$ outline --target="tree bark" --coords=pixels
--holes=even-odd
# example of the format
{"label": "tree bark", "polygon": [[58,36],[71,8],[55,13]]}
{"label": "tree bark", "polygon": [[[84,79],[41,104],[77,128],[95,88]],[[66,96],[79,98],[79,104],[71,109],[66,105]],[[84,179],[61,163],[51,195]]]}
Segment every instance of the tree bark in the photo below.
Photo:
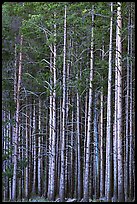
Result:
{"label": "tree bark", "polygon": [[[129,111],[129,139],[130,137],[129,142],[129,197],[130,201],[132,201],[134,196],[134,178],[133,165],[134,167],[133,162],[134,162],[133,153],[134,149],[133,151],[133,72],[132,74],[133,70],[133,65],[132,60],[131,58],[130,63],[130,94]],[[133,36],[132,31],[132,27],[130,29],[130,57],[132,58],[133,52],[133,44],[132,40]],[[132,2],[131,3],[131,22],[130,22],[132,26]]]}
{"label": "tree bark", "polygon": [[[85,156],[86,156],[85,160],[85,164],[84,181],[84,187],[83,185],[84,189],[83,188],[84,195],[84,199],[83,197],[84,202],[88,202],[89,200],[89,173],[90,157],[90,145],[91,129],[91,125],[92,115],[91,114],[92,110],[91,112],[92,102],[92,91],[93,87],[92,83],[93,77],[93,45],[94,47],[93,40],[93,25],[92,27],[91,40],[90,61],[90,78],[89,93],[88,110],[88,117],[87,128],[86,143],[86,147],[85,145],[86,150],[84,151],[86,151]],[[94,22],[94,9],[92,6],[92,25],[95,23]]]}
{"label": "tree bark", "polygon": [[124,182],[123,165],[123,138],[122,121],[122,48],[121,35],[122,23],[121,8],[121,4],[122,3],[118,2],[117,13],[117,54],[118,60],[117,60],[118,78],[118,89],[117,87],[118,95],[118,105],[117,114],[118,134],[117,138],[118,138],[118,174],[118,201],[120,202],[124,201]]}
{"label": "tree bark", "polygon": [[[108,89],[107,106],[107,124],[106,141],[106,168],[105,189],[105,193],[108,203],[111,199],[112,195],[112,162],[112,142],[111,125],[111,100],[112,100],[111,96],[111,92],[112,74],[112,30],[113,22],[113,18],[111,15],[110,23],[110,34],[109,51],[109,62],[108,79]],[[113,9],[113,4],[111,1],[111,13],[112,15]]]}
{"label": "tree bark", "polygon": [[20,91],[21,83],[22,67],[22,47],[23,37],[21,34],[20,43],[21,48],[19,55],[19,65],[18,74],[17,91],[16,108],[16,119],[15,117],[16,122],[16,126],[14,134],[13,142],[14,146],[14,154],[13,158],[14,166],[13,174],[12,191],[12,200],[16,200],[17,184],[17,159],[18,143],[19,127],[19,117],[20,101]]}
{"label": "tree bark", "polygon": [[[29,142],[28,144],[29,138],[28,123],[29,123],[28,116],[29,118],[28,113],[28,106],[27,108],[28,101],[26,97],[26,142],[25,140],[26,144],[26,156],[25,154],[27,163],[29,158],[28,152],[29,144]],[[25,169],[25,197],[28,198],[29,192],[29,173],[28,164],[30,163],[28,163]]]}
{"label": "tree bark", "polygon": [[125,147],[126,145],[125,150],[125,176],[124,174],[125,180],[125,199],[126,203],[128,201],[129,193],[129,96],[130,98],[129,92],[130,94],[129,85],[129,81],[130,77],[129,72],[130,67],[129,64],[130,48],[130,12],[132,11],[129,11],[128,22],[128,39],[127,43],[128,47],[127,56],[127,71],[126,75],[127,73],[126,84],[126,90],[127,88],[126,93],[126,136]]}
{"label": "tree bark", "polygon": [[33,104],[33,131],[32,133],[33,137],[32,135],[33,141],[32,139],[32,144],[33,158],[32,156],[33,162],[33,184],[32,191],[34,195],[36,192],[36,170],[37,166],[36,168],[37,163],[36,161],[37,159],[36,150],[37,152],[36,147],[37,149],[36,145],[37,147],[36,132],[36,102],[34,99]]}
{"label": "tree bark", "polygon": [[[50,174],[51,172],[50,194],[49,199],[51,200],[55,200],[55,182],[56,160],[56,45],[54,42],[54,50],[53,67],[53,99],[52,104],[53,102],[52,109],[53,107],[52,111],[52,115],[53,119],[52,124],[52,136],[51,141],[52,139],[51,146],[51,167]],[[54,24],[54,36],[56,39],[56,24]],[[54,12],[54,18],[56,17]]]}
{"label": "tree bark", "polygon": [[63,59],[63,96],[62,113],[62,136],[61,134],[62,138],[61,151],[61,169],[60,180],[60,184],[59,195],[61,202],[64,202],[65,198],[65,156],[64,158],[65,152],[65,143],[66,127],[66,4],[65,6],[64,23],[64,42]]}

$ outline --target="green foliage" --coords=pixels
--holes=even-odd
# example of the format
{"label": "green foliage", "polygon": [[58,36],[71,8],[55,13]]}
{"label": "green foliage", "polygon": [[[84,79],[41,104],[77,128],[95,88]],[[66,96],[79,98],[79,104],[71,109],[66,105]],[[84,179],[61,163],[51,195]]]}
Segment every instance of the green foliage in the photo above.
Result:
{"label": "green foliage", "polygon": [[4,178],[5,177],[12,178],[13,176],[13,170],[14,166],[13,163],[10,163],[10,165],[6,167],[5,171],[2,172],[2,177]]}
{"label": "green foliage", "polygon": [[[2,154],[2,161],[10,159],[12,155],[13,150],[12,147],[4,150],[4,154]],[[8,136],[8,138],[9,138],[9,137]],[[6,138],[5,137],[5,139],[6,139]]]}

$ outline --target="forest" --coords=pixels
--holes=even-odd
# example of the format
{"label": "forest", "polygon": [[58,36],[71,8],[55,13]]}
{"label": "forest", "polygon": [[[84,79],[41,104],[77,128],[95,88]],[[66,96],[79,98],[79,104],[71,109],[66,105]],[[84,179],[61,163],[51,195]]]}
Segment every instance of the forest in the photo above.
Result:
{"label": "forest", "polygon": [[135,196],[135,2],[96,2],[3,2],[2,7],[2,184],[2,202],[8,202],[106,202],[135,202]]}

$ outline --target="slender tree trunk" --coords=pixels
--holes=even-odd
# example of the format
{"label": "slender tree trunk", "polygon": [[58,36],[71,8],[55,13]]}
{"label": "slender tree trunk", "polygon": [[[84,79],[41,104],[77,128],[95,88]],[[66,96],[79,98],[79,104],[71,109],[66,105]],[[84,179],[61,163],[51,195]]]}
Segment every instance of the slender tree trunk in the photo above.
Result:
{"label": "slender tree trunk", "polygon": [[[52,90],[50,90],[50,95],[49,104],[50,102],[49,107],[49,160],[48,158],[49,162],[49,166],[48,177],[48,197],[50,200],[50,196],[51,182],[51,157],[52,151],[51,153],[52,149],[52,133],[53,129],[52,124],[53,126],[52,122],[53,124],[53,97]],[[51,74],[53,71],[52,68],[53,70],[52,65],[53,67],[52,56],[52,52],[50,52],[50,70]],[[53,80],[51,75],[50,80],[50,85],[53,86]]]}
{"label": "slender tree trunk", "polygon": [[98,116],[96,115],[98,115],[97,104],[97,99],[98,95],[99,94],[95,93],[94,104],[94,190],[95,190],[94,192],[95,198],[99,198],[99,145],[98,130],[98,119],[97,121]]}
{"label": "slender tree trunk", "polygon": [[80,201],[82,197],[82,175],[81,168],[82,170],[81,165],[81,137],[80,133],[81,135],[80,130],[80,100],[78,90],[77,93],[77,154],[78,166],[78,170],[77,174],[78,173],[77,177],[78,183],[78,201]]}
{"label": "slender tree trunk", "polygon": [[[110,22],[110,34],[109,51],[109,62],[108,79],[108,89],[107,106],[107,124],[106,141],[106,173],[105,190],[105,194],[108,202],[109,200],[110,202],[112,195],[112,142],[111,125],[111,94],[111,90],[112,72],[112,31],[113,21],[113,17],[111,17]],[[113,4],[111,1],[111,14],[113,11]]]}
{"label": "slender tree trunk", "polygon": [[[104,134],[103,127],[104,127],[103,123],[104,125],[103,120],[104,115],[103,100],[104,97],[103,92],[103,85],[101,88],[100,104],[100,112],[101,110],[100,117],[100,197],[104,197],[105,193],[105,183],[104,168],[104,153],[103,155],[104,149],[104,144],[103,146],[104,138]],[[102,53],[102,60],[104,60],[104,42],[103,40]],[[103,78],[102,76],[102,80],[103,82]]]}
{"label": "slender tree trunk", "polygon": [[114,163],[113,165],[114,173],[113,171],[114,177],[114,184],[113,189],[114,187],[113,200],[115,202],[117,202],[118,196],[118,168],[117,151],[117,146],[118,142],[117,139],[118,141],[117,134],[118,136],[117,121],[118,123],[117,117],[117,113],[118,99],[118,95],[117,91],[118,85],[118,68],[117,70],[118,64],[118,57],[117,52],[118,48],[117,45],[118,47],[117,40],[117,25],[116,28],[116,45],[115,62],[115,103],[114,118],[113,135],[113,159]]}
{"label": "slender tree trunk", "polygon": [[36,192],[36,158],[37,160],[36,156],[37,158],[36,151],[36,147],[37,143],[36,138],[36,106],[35,102],[36,103],[34,99],[33,106],[33,133],[32,131],[33,137],[32,137],[33,139],[32,144],[33,154],[33,158],[32,156],[33,162],[33,182],[32,193],[35,194]]}
{"label": "slender tree trunk", "polygon": [[38,124],[38,129],[39,133],[38,138],[38,167],[37,171],[38,177],[38,194],[41,195],[42,191],[41,193],[42,188],[41,190],[42,184],[41,184],[42,182],[42,157],[41,153],[42,153],[41,149],[42,139],[42,134],[41,119],[41,107],[42,109],[41,104],[42,103],[40,97],[39,99],[39,109]]}
{"label": "slender tree trunk", "polygon": [[[6,133],[6,129],[5,125],[2,129],[3,133],[2,131],[3,138],[2,136],[2,143],[3,153],[5,156],[6,152],[5,149],[5,145],[6,141],[5,140]],[[4,202],[6,197],[5,184],[5,176],[2,181],[3,181],[3,182],[2,194],[3,192],[2,196]],[[4,109],[2,112],[2,117],[4,124],[6,121],[6,112]],[[5,160],[3,160],[2,167],[2,171],[5,172],[6,168],[6,164]]]}
{"label": "slender tree trunk", "polygon": [[[92,100],[92,93],[93,85],[92,87],[93,73],[93,25],[92,27],[91,40],[91,48],[90,55],[91,53],[90,60],[90,80],[89,93],[88,110],[88,117],[87,128],[86,143],[86,147],[85,145],[86,150],[84,151],[86,151],[85,156],[86,156],[85,163],[84,182],[84,187],[83,185],[84,189],[83,188],[84,196],[84,202],[88,202],[89,200],[89,173],[90,157],[90,145],[91,129],[91,122],[92,118],[91,114]],[[92,25],[95,23],[94,22],[94,10],[92,6]]]}
{"label": "slender tree trunk", "polygon": [[[134,178],[133,173],[134,175],[133,169],[134,164],[133,166],[134,159],[133,156],[133,151],[136,151],[134,150],[133,149],[133,75],[132,77],[133,73],[132,73],[133,71],[132,58],[130,61],[130,94],[129,111],[129,139],[130,137],[129,142],[129,200],[132,201],[134,196]],[[133,44],[132,39],[133,35],[132,37],[132,26],[130,29],[130,58],[132,57],[133,53],[132,49]],[[132,1],[131,3],[131,26],[132,24]]]}
{"label": "slender tree trunk", "polygon": [[[22,67],[22,50],[21,51],[20,49],[19,59],[19,63],[18,76],[17,91],[16,108],[16,119],[15,117],[16,123],[16,129],[14,133],[14,137],[13,141],[14,147],[14,153],[13,162],[14,164],[13,175],[12,192],[12,200],[16,200],[17,184],[16,186],[17,182],[17,156],[18,146],[18,142],[19,126],[19,117],[20,101],[20,91],[21,83]],[[22,48],[23,36],[22,35],[20,39],[20,43],[21,49],[23,49]]]}
{"label": "slender tree trunk", "polygon": [[[29,197],[31,192],[32,192],[32,179],[33,169],[33,165],[32,158],[33,160],[32,155],[33,155],[32,151],[33,153],[32,143],[33,139],[32,141],[33,135],[33,129],[32,131],[33,127],[33,106],[34,105],[30,104],[29,115],[29,153],[28,151],[29,159],[29,165],[28,163],[29,167],[28,166],[29,170],[29,188],[28,186],[29,190]],[[31,103],[33,103],[32,97],[30,100]]]}
{"label": "slender tree trunk", "polygon": [[[74,195],[74,111],[72,108],[71,119],[71,196],[73,199]],[[74,99],[72,96],[72,106],[74,102]]]}
{"label": "slender tree trunk", "polygon": [[62,113],[62,136],[61,153],[61,170],[60,181],[60,185],[59,194],[61,202],[63,202],[65,198],[65,157],[64,159],[65,151],[65,143],[66,127],[66,4],[65,6],[64,23],[64,45],[63,56],[64,54],[63,61],[63,96]]}
{"label": "slender tree trunk", "polygon": [[[44,134],[43,139],[43,146],[44,144],[45,148],[43,148],[43,154],[44,152],[43,158],[43,162],[44,170],[43,175],[44,173],[43,177],[44,179],[43,184],[43,188],[44,188],[43,190],[42,188],[44,197],[47,197],[48,189],[48,177],[49,169],[48,164],[49,166],[48,161],[49,161],[48,158],[49,158],[47,153],[48,151],[48,147],[49,143],[48,145],[49,141],[48,143],[49,128],[49,118],[50,117],[46,117],[46,120],[47,121],[43,120],[43,124],[45,121],[46,127],[46,134]],[[49,110],[47,107],[46,114],[48,116],[49,114]]]}
{"label": "slender tree trunk", "polygon": [[[56,160],[56,44],[54,44],[54,50],[53,67],[53,84],[54,88],[53,93],[53,99],[52,104],[53,102],[52,108],[53,108],[52,112],[53,116],[52,114],[53,119],[52,124],[52,136],[51,141],[52,139],[51,150],[51,171],[50,169],[51,177],[50,190],[50,194],[49,199],[51,200],[55,200],[55,182]],[[56,39],[56,24],[54,24],[54,36]],[[55,18],[55,13],[54,16]]]}
{"label": "slender tree trunk", "polygon": [[122,118],[122,50],[121,35],[122,23],[121,8],[121,4],[122,3],[118,2],[117,13],[117,53],[118,59],[117,63],[118,75],[118,85],[117,89],[118,93],[118,105],[117,116],[118,122],[117,120],[118,126],[118,137],[117,135],[118,141],[118,177],[118,201],[120,202],[124,201],[124,183],[123,166],[123,141]]}
{"label": "slender tree trunk", "polygon": [[128,46],[127,61],[127,71],[126,90],[127,88],[126,95],[126,140],[125,145],[126,143],[125,156],[125,176],[124,174],[125,180],[125,199],[126,203],[128,201],[129,193],[129,92],[130,94],[129,89],[129,81],[130,77],[129,72],[130,67],[129,64],[130,46],[130,12],[129,10],[128,25],[128,43],[127,41]]}
{"label": "slender tree trunk", "polygon": [[[27,162],[29,158],[28,153],[28,148],[29,148],[28,144],[29,138],[28,123],[29,122],[28,117],[28,108],[27,107],[28,101],[26,98],[26,142],[25,140],[26,146],[26,160]],[[25,197],[28,198],[29,188],[28,189],[29,185],[29,174],[28,163],[25,169]]]}

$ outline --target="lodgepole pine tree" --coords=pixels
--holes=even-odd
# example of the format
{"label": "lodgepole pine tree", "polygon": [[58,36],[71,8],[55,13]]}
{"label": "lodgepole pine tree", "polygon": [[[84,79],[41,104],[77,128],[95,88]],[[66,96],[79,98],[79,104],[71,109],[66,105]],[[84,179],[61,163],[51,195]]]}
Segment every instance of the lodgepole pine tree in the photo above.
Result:
{"label": "lodgepole pine tree", "polygon": [[[50,185],[50,191],[49,200],[54,200],[55,198],[55,180],[56,162],[55,164],[56,160],[56,153],[55,155],[56,151],[56,45],[54,42],[54,47],[53,64],[53,84],[54,90],[53,88],[52,109],[52,125],[51,129],[52,127],[51,144],[51,167],[50,172],[51,176]],[[56,39],[56,24],[54,24],[54,36]],[[54,14],[54,19],[56,16],[54,12]]]}
{"label": "lodgepole pine tree", "polygon": [[117,85],[118,102],[117,107],[117,129],[118,133],[117,138],[118,143],[117,150],[118,158],[117,156],[118,162],[118,201],[120,202],[124,201],[124,182],[123,165],[123,138],[122,121],[122,48],[121,35],[122,23],[121,8],[121,4],[119,1],[117,4],[117,37],[116,35],[117,41],[117,77],[118,82],[117,80],[118,87]]}
{"label": "lodgepole pine tree", "polygon": [[17,87],[16,104],[16,116],[15,118],[16,122],[16,126],[14,134],[14,138],[13,142],[14,146],[14,155],[13,159],[14,165],[13,175],[12,190],[12,200],[16,200],[17,186],[17,160],[18,144],[19,128],[19,119],[20,103],[20,92],[21,84],[22,68],[22,49],[23,37],[21,34],[20,41],[20,47],[19,60],[18,77]]}
{"label": "lodgepole pine tree", "polygon": [[[110,34],[109,51],[109,62],[108,79],[108,86],[107,103],[107,123],[106,140],[106,167],[105,190],[105,194],[108,202],[109,201],[111,200],[112,184],[112,175],[111,177],[112,171],[112,142],[111,125],[111,100],[112,102],[111,93],[112,75],[112,30],[113,22],[113,18],[111,15],[110,24]],[[113,4],[111,1],[111,14],[112,16],[113,8]]]}
{"label": "lodgepole pine tree", "polygon": [[93,77],[93,60],[94,54],[93,56],[94,42],[93,44],[94,36],[94,26],[93,28],[94,22],[94,5],[92,8],[92,25],[91,40],[90,57],[90,77],[89,94],[88,109],[88,113],[87,132],[86,138],[85,151],[85,164],[84,181],[83,188],[84,195],[83,200],[84,202],[88,202],[89,200],[89,171],[90,155],[90,144],[91,138],[90,140],[91,134],[91,126],[92,114],[91,110],[92,104],[92,92],[93,87],[92,83]]}
{"label": "lodgepole pine tree", "polygon": [[60,179],[59,194],[60,200],[62,203],[65,199],[65,156],[64,158],[65,154],[65,143],[66,127],[66,36],[67,38],[66,33],[67,35],[66,30],[66,4],[65,6],[64,23],[64,41],[63,58],[63,93],[62,116],[62,129],[61,142],[62,140],[61,145],[61,166]]}

